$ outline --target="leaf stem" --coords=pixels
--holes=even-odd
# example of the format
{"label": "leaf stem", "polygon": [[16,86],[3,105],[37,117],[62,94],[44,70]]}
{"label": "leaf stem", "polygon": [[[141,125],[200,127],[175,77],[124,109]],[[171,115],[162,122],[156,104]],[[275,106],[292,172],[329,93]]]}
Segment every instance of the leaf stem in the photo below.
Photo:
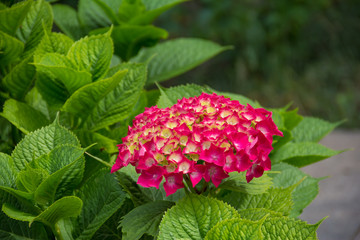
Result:
{"label": "leaf stem", "polygon": [[112,168],[112,165],[109,163],[91,154],[87,152],[84,153],[91,157],[103,164],[107,167],[110,168]]}
{"label": "leaf stem", "polygon": [[[191,193],[198,194],[198,193],[195,188],[193,188],[191,181],[188,175],[186,174],[184,174],[184,178],[186,185],[188,189]],[[186,190],[186,187],[185,188]]]}

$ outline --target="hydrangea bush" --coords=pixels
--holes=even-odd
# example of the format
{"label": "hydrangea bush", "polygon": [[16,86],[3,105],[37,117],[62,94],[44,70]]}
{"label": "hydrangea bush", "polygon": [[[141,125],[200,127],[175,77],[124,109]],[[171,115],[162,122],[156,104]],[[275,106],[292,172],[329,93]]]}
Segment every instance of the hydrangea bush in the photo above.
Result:
{"label": "hydrangea bush", "polygon": [[[317,196],[319,180],[305,174],[299,168],[327,158],[339,153],[317,143],[339,124],[313,118],[300,116],[295,108],[265,109],[258,103],[240,95],[218,92],[211,88],[192,84],[164,89],[158,83],[158,89],[152,91],[151,84],[169,79],[186,71],[229,48],[202,39],[184,38],[156,43],[167,36],[167,31],[152,26],[151,22],[160,14],[184,0],[125,0],[121,1],[79,0],[78,11],[66,5],[53,5],[43,0],[28,0],[13,4],[13,0],[0,3],[0,100],[2,106],[0,116],[0,206],[0,239],[226,239],[235,236],[239,239],[316,239],[316,230],[321,222],[310,224],[298,219],[303,209]],[[53,16],[57,25],[65,34],[52,32]]]}
{"label": "hydrangea bush", "polygon": [[144,187],[159,187],[160,182],[165,178],[164,188],[168,196],[183,186],[183,175],[191,180],[193,188],[204,178],[206,182],[211,181],[217,187],[225,177],[229,177],[228,173],[235,171],[239,172],[246,171],[246,179],[248,183],[255,177],[261,177],[264,171],[271,169],[271,161],[268,156],[272,149],[273,135],[284,136],[271,119],[272,113],[262,108],[255,109],[249,105],[245,106],[236,101],[214,94],[203,93],[199,97],[183,98],[170,108],[160,109],[156,106],[148,108],[134,119],[133,126],[129,127],[128,137],[123,138],[123,143],[118,145],[120,152],[115,164],[112,168],[112,172],[130,164],[134,166],[140,175],[137,183]]}

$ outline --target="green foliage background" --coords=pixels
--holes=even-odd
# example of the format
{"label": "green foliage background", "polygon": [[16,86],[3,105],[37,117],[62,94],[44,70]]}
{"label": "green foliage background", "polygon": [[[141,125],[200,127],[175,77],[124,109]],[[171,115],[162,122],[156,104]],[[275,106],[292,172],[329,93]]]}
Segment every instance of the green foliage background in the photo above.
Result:
{"label": "green foliage background", "polygon": [[360,9],[360,2],[356,0],[339,1],[335,0],[322,0],[318,1],[304,0],[295,1],[279,0],[269,1],[255,0],[220,1],[212,0],[187,1],[178,7],[164,14],[157,23],[169,30],[170,37],[189,36],[210,39],[223,45],[234,45],[234,50],[228,51],[204,65],[175,80],[169,84],[192,82],[200,84],[207,84],[216,89],[243,94],[258,101],[265,106],[279,107],[293,101],[302,114],[321,117],[333,121],[348,119],[343,126],[352,127],[360,127],[360,41],[360,27],[359,23]]}

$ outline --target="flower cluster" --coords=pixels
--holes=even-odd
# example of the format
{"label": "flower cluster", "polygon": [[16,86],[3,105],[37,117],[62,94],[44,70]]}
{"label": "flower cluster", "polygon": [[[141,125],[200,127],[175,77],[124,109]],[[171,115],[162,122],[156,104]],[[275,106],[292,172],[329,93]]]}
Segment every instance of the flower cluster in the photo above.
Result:
{"label": "flower cluster", "polygon": [[178,189],[183,187],[183,175],[186,174],[190,179],[194,188],[203,177],[207,182],[211,181],[217,187],[229,172],[238,171],[236,172],[247,171],[246,178],[249,183],[253,178],[262,176],[263,172],[271,168],[271,162],[268,156],[272,148],[273,135],[282,135],[271,118],[272,113],[262,108],[255,109],[249,105],[245,106],[236,101],[214,94],[208,94],[204,93],[200,96],[187,99],[183,98],[170,108],[160,109],[155,106],[147,109],[141,114],[135,117],[132,127],[129,127],[128,136],[122,139],[123,143],[119,145],[119,154],[112,168],[112,173],[129,164],[135,166],[136,170],[140,175],[137,183],[144,187],[154,187],[158,188],[164,176],[166,180],[163,185],[167,195],[173,194]]}

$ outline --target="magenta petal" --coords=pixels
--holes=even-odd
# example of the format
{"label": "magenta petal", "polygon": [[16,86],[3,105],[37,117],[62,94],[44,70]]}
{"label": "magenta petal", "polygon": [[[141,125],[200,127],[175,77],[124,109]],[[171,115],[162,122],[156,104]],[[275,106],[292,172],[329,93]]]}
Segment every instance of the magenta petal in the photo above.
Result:
{"label": "magenta petal", "polygon": [[174,193],[179,189],[184,187],[183,180],[183,174],[181,173],[173,173],[175,174],[170,174],[165,176],[166,181],[163,185],[164,189],[166,193],[166,196],[168,196]]}
{"label": "magenta petal", "polygon": [[223,168],[213,164],[209,164],[208,166],[207,164],[207,169],[205,170],[204,177],[205,181],[209,182],[211,178],[211,180],[216,187],[218,187],[222,180],[223,179],[228,177],[229,176],[228,174],[224,172]]}
{"label": "magenta petal", "polygon": [[138,184],[144,187],[155,187],[158,189],[163,177],[163,172],[162,168],[154,166],[150,168],[150,169],[141,171],[141,174],[138,179],[137,184]]}
{"label": "magenta petal", "polygon": [[246,175],[246,179],[248,183],[255,177],[257,178],[262,176],[264,171],[264,169],[259,165],[255,164],[247,171]]}
{"label": "magenta petal", "polygon": [[223,166],[225,162],[225,157],[224,150],[212,144],[209,149],[203,150],[200,154],[199,158],[204,161],[209,163],[213,163],[219,166]]}
{"label": "magenta petal", "polygon": [[245,171],[251,167],[252,165],[252,161],[251,163],[249,156],[243,151],[239,151],[241,152],[237,152],[235,156],[237,161],[237,168],[239,172],[244,171]]}
{"label": "magenta petal", "polygon": [[200,182],[204,175],[204,173],[206,169],[207,168],[203,165],[195,165],[194,167],[194,171],[193,171],[189,174],[191,182],[192,182],[193,187],[194,187]]}

